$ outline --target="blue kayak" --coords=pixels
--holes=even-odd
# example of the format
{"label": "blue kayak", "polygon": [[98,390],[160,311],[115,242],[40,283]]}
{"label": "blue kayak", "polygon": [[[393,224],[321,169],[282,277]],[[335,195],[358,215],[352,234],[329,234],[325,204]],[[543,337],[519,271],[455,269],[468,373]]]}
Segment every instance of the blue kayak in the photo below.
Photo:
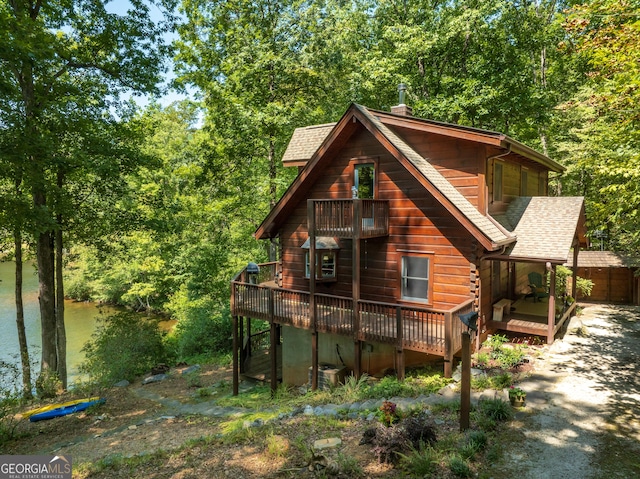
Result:
{"label": "blue kayak", "polygon": [[105,398],[93,399],[86,401],[70,405],[67,405],[35,414],[29,415],[29,420],[32,422],[49,419],[66,415],[85,410],[92,406],[106,403]]}

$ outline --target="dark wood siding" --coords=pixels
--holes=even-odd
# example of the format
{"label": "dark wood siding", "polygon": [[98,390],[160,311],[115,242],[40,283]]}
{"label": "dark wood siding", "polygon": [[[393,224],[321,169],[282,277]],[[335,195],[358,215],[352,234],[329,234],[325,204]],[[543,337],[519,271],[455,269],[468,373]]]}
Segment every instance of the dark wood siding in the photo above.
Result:
{"label": "dark wood siding", "polygon": [[[476,241],[424,188],[421,184],[366,131],[361,130],[353,136],[347,146],[331,162],[324,170],[322,175],[309,191],[308,198],[350,198],[352,182],[350,163],[352,159],[367,156],[378,159],[377,183],[378,199],[389,200],[390,211],[389,236],[361,241],[361,298],[386,302],[398,302],[400,284],[397,261],[399,251],[409,251],[433,253],[433,308],[448,309],[470,299],[470,263],[475,261]],[[297,206],[280,231],[283,255],[283,287],[308,291],[308,280],[304,278],[304,250],[299,248],[307,238],[306,201]],[[352,251],[353,241],[340,239],[341,249],[338,256],[338,280],[333,283],[317,283],[316,292],[351,297],[352,275]]]}
{"label": "dark wood siding", "polygon": [[396,128],[397,131],[405,141],[418,153],[425,158],[454,186],[476,207],[484,204],[484,185],[482,181],[484,172],[485,147],[466,140],[450,138],[408,129]]}

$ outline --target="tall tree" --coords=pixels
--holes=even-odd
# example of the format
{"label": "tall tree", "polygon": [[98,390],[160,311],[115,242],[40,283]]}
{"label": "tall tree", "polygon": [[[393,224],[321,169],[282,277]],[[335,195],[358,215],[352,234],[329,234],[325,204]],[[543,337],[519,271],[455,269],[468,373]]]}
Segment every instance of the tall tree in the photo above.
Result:
{"label": "tall tree", "polygon": [[[63,209],[65,195],[69,188],[67,180],[70,171],[81,171],[104,177],[118,175],[118,169],[103,162],[106,156],[95,151],[95,133],[114,120],[112,111],[120,109],[117,100],[121,93],[130,91],[153,92],[163,68],[163,55],[167,52],[162,36],[171,23],[154,23],[150,18],[148,1],[130,0],[131,8],[126,14],[107,13],[105,0],[65,0],[58,2],[43,2],[39,0],[1,0],[0,7],[0,91],[9,99],[3,102],[1,125],[20,140],[15,146],[24,167],[24,189],[30,193],[38,271],[40,312],[42,328],[42,378],[56,372],[66,386],[64,351],[64,330],[63,315],[56,315],[56,304],[64,294],[56,294],[55,251],[62,248],[61,243],[64,217],[72,215],[72,211]],[[171,0],[152,2],[173,11],[175,3]],[[91,164],[88,158],[99,158]]]}
{"label": "tall tree", "polygon": [[290,181],[290,176],[283,175],[279,161],[294,126],[332,119],[334,105],[327,100],[332,94],[322,62],[327,60],[326,52],[314,51],[314,38],[321,32],[326,14],[322,2],[287,0],[243,0],[231,2],[210,2],[202,0],[183,0],[186,22],[180,28],[179,52],[177,59],[181,83],[195,86],[202,94],[206,108],[205,126],[215,145],[209,156],[208,168],[220,182],[226,181],[228,194],[238,199],[238,211],[256,226]]}
{"label": "tall tree", "polygon": [[586,65],[586,81],[579,91],[559,108],[564,135],[559,147],[569,167],[565,188],[568,193],[586,195],[591,234],[607,238],[608,247],[628,253],[640,254],[640,229],[639,225],[640,197],[640,108],[640,70],[637,65],[640,54],[640,2],[636,0],[615,1],[604,0],[587,3],[571,10],[566,26],[573,40],[569,47],[574,47]]}

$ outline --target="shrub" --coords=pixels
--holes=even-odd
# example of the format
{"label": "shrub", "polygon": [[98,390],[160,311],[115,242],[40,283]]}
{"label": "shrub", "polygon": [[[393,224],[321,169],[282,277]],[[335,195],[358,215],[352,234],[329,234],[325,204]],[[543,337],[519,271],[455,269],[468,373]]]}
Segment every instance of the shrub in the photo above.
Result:
{"label": "shrub", "polygon": [[506,421],[511,419],[513,415],[513,411],[509,403],[501,400],[486,400],[480,402],[480,413],[487,417],[496,421]]}
{"label": "shrub", "polygon": [[471,476],[471,471],[466,461],[461,457],[457,455],[454,455],[449,458],[448,464],[451,471],[456,477],[461,477],[465,478]]}
{"label": "shrub", "polygon": [[425,445],[432,446],[437,442],[437,439],[434,426],[432,424],[432,418],[428,415],[424,413],[422,413],[407,418],[402,421],[402,426],[405,430],[408,438],[414,448],[418,448]]}
{"label": "shrub", "polygon": [[80,367],[81,372],[88,374],[92,380],[101,384],[111,384],[123,379],[131,381],[136,377],[148,371],[157,364],[167,362],[167,353],[163,343],[163,338],[157,322],[144,318],[136,314],[124,312],[109,316],[101,320],[91,339],[84,345],[85,360]]}
{"label": "shrub", "polygon": [[232,331],[230,311],[228,307],[220,312],[215,308],[211,301],[205,298],[193,301],[174,311],[175,316],[178,320],[173,333],[177,355],[182,360],[187,360],[200,356],[210,356],[223,351],[229,351],[231,347],[231,339]]}
{"label": "shrub", "polygon": [[429,446],[421,448],[412,448],[410,452],[406,455],[402,455],[400,464],[403,469],[413,477],[430,477],[437,471],[438,467],[439,459],[437,451],[433,448]]}

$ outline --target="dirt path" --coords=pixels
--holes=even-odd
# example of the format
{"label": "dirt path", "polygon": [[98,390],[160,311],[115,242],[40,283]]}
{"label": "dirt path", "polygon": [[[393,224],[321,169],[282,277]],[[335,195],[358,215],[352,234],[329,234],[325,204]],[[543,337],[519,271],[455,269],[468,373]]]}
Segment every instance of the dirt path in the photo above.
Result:
{"label": "dirt path", "polygon": [[640,477],[640,380],[638,368],[640,356],[640,308],[602,305],[588,305],[580,316],[572,320],[564,336],[556,341],[536,364],[536,372],[521,385],[528,392],[526,408],[518,413],[511,429],[513,441],[501,464],[496,464],[494,478],[544,479],[585,478],[621,478]]}

